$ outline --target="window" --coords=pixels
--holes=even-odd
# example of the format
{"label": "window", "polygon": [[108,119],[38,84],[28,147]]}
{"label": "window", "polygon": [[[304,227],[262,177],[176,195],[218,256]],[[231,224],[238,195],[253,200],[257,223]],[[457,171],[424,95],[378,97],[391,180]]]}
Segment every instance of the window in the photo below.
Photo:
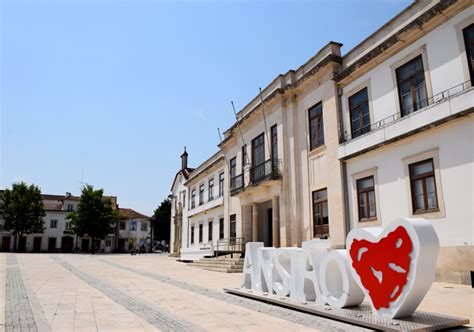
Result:
{"label": "window", "polygon": [[147,231],[148,229],[148,223],[146,222],[141,222],[141,231]]}
{"label": "window", "polygon": [[73,211],[73,207],[74,208],[73,204],[68,204],[67,207],[67,211]]}
{"label": "window", "polygon": [[219,221],[219,239],[224,239],[224,218],[220,218]]}
{"label": "window", "polygon": [[264,163],[265,159],[264,137],[264,136],[263,132],[262,134],[252,140],[252,166],[254,167]]}
{"label": "window", "polygon": [[245,166],[248,162],[247,147],[246,143],[245,145],[242,146],[242,173],[243,171]]}
{"label": "window", "polygon": [[373,175],[368,177],[357,180],[356,184],[357,188],[357,194],[359,217],[359,221],[364,221],[376,218],[376,203],[375,196],[374,179]]}
{"label": "window", "polygon": [[125,230],[126,228],[126,222],[122,220],[122,221],[119,222],[119,229],[121,230]]}
{"label": "window", "polygon": [[413,213],[421,213],[429,211],[438,210],[438,204],[434,170],[433,159],[429,159],[409,165],[410,180],[413,209]]}
{"label": "window", "polygon": [[323,190],[314,191],[312,195],[313,201],[313,237],[321,237],[329,235],[329,226],[327,194],[327,189],[321,189]]}
{"label": "window", "polygon": [[199,188],[199,205],[203,205],[204,203],[204,184],[201,184]]}
{"label": "window", "polygon": [[111,247],[111,240],[109,239],[105,241],[105,246],[107,247]]}
{"label": "window", "polygon": [[405,116],[428,105],[423,64],[421,55],[397,69],[396,72],[399,96],[401,108],[401,115]]}
{"label": "window", "polygon": [[349,99],[349,105],[351,121],[351,128],[352,138],[355,138],[370,131],[370,120],[367,88],[365,88],[353,95]]}
{"label": "window", "polygon": [[183,208],[185,208],[186,195],[186,191],[184,191],[186,190],[182,191],[182,195],[183,199],[182,200],[183,204]]}
{"label": "window", "polygon": [[214,187],[214,178],[210,178],[212,179],[209,179],[208,186],[208,201],[210,201],[214,199],[213,195]]}
{"label": "window", "polygon": [[195,202],[196,194],[196,190],[194,189],[192,190],[191,199],[191,208],[195,208]]}
{"label": "window", "polygon": [[231,179],[235,177],[236,175],[236,159],[235,157],[230,160],[230,175]]}
{"label": "window", "polygon": [[320,103],[309,109],[309,121],[310,143],[310,151],[320,146],[324,145],[324,133],[323,118],[323,114],[322,103]]}
{"label": "window", "polygon": [[132,231],[136,231],[137,229],[137,221],[131,221],[130,224],[130,230]]}
{"label": "window", "polygon": [[194,226],[192,226],[191,229],[191,244],[194,244]]}
{"label": "window", "polygon": [[236,215],[234,214],[232,215],[230,215],[230,238],[235,239],[236,237]]}
{"label": "window", "polygon": [[202,243],[203,241],[203,224],[201,224],[203,223],[199,224],[199,243]]}
{"label": "window", "polygon": [[271,157],[274,161],[278,160],[278,140],[277,129],[277,125],[275,125],[271,127]]}
{"label": "window", "polygon": [[70,229],[70,222],[65,222],[65,229],[66,231]]}
{"label": "window", "polygon": [[57,228],[57,220],[55,219],[51,219],[50,222],[50,228],[54,229]]}
{"label": "window", "polygon": [[463,29],[463,33],[465,45],[468,64],[472,85],[474,85],[474,23]]}
{"label": "window", "polygon": [[208,224],[208,240],[209,242],[212,241],[213,235],[213,221],[209,221]]}
{"label": "window", "polygon": [[224,194],[224,174],[223,172],[219,174],[219,197],[223,196]]}

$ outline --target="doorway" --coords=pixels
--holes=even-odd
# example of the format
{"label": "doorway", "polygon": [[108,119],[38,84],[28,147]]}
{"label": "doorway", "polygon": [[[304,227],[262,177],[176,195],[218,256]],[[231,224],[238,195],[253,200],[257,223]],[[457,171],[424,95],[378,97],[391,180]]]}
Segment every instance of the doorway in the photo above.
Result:
{"label": "doorway", "polygon": [[64,236],[62,239],[61,246],[61,251],[64,253],[71,253],[73,249],[73,243],[74,241],[72,237],[68,236]]}
{"label": "doorway", "polygon": [[273,209],[271,208],[270,207],[267,211],[267,230],[268,234],[267,238],[268,240],[266,244],[264,245],[269,247],[273,246]]}
{"label": "doorway", "polygon": [[3,236],[2,239],[2,245],[1,250],[6,252],[10,251],[11,241],[11,237],[9,236]]}
{"label": "doorway", "polygon": [[40,237],[34,237],[33,244],[33,252],[38,253],[41,251],[41,246],[42,238]]}
{"label": "doorway", "polygon": [[26,238],[27,240],[26,236],[21,236],[23,237],[20,237],[19,241],[18,252],[26,252]]}
{"label": "doorway", "polygon": [[117,248],[119,252],[125,252],[125,239],[118,239],[118,248]]}
{"label": "doorway", "polygon": [[48,252],[54,252],[56,249],[56,238],[52,237],[51,236],[48,240]]}
{"label": "doorway", "polygon": [[88,252],[89,250],[89,239],[82,239],[81,244],[81,251],[84,252]]}

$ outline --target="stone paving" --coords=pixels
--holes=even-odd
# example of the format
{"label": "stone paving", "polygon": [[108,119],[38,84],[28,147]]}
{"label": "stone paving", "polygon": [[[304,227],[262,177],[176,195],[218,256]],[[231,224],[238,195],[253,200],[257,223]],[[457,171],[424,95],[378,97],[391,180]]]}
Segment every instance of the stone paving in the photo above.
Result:
{"label": "stone paving", "polygon": [[[240,283],[241,274],[226,274],[203,270],[180,263],[167,256],[151,255],[136,256],[118,255],[6,254],[0,253],[0,331],[167,331],[197,331],[202,330],[235,331],[254,331],[258,330],[287,331],[322,330],[352,331],[364,329],[342,323],[223,293],[223,287],[237,287]],[[423,310],[466,317],[473,320],[474,293],[471,287],[447,284],[435,283],[419,308]]]}

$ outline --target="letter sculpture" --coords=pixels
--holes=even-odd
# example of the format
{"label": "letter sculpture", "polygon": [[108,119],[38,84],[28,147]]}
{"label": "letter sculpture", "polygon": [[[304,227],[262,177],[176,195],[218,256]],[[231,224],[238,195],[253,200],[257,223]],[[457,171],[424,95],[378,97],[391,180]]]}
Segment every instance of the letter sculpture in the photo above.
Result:
{"label": "letter sculpture", "polygon": [[353,229],[348,235],[346,242],[347,250],[329,250],[330,245],[327,240],[315,240],[304,242],[302,248],[265,248],[262,243],[247,243],[244,266],[242,288],[260,292],[267,292],[281,296],[289,296],[294,300],[303,302],[314,301],[318,304],[326,304],[339,308],[361,305],[365,296],[369,296],[373,313],[378,316],[397,318],[412,315],[426,294],[434,280],[437,256],[439,248],[439,241],[432,224],[423,219],[397,219],[386,228],[372,227]]}

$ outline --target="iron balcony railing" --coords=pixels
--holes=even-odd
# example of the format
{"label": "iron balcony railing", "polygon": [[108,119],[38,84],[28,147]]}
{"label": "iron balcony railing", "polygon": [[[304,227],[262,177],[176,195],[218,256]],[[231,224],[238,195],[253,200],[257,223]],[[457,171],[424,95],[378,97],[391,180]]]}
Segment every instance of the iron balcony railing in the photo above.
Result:
{"label": "iron balcony railing", "polygon": [[232,237],[230,238],[222,239],[218,240],[216,244],[213,245],[214,254],[216,257],[220,254],[222,254],[243,253],[244,251],[245,246],[244,242],[244,238],[236,237]]}
{"label": "iron balcony railing", "polygon": [[402,110],[403,114],[399,112],[391,115],[376,122],[364,125],[353,132],[344,136],[344,141],[349,141],[363,136],[371,132],[385,127],[393,123],[402,118],[405,118],[417,113],[423,111],[428,107],[450,99],[461,94],[472,87],[472,82],[469,80],[443,91],[428,98],[420,100],[408,107],[406,107]]}
{"label": "iron balcony railing", "polygon": [[255,185],[262,181],[272,179],[281,179],[281,160],[277,159],[270,159],[256,166],[255,166],[250,169],[250,180],[253,185]]}
{"label": "iron balcony railing", "polygon": [[230,189],[231,195],[235,194],[240,191],[243,190],[244,186],[244,179],[243,174],[240,174],[230,179]]}

